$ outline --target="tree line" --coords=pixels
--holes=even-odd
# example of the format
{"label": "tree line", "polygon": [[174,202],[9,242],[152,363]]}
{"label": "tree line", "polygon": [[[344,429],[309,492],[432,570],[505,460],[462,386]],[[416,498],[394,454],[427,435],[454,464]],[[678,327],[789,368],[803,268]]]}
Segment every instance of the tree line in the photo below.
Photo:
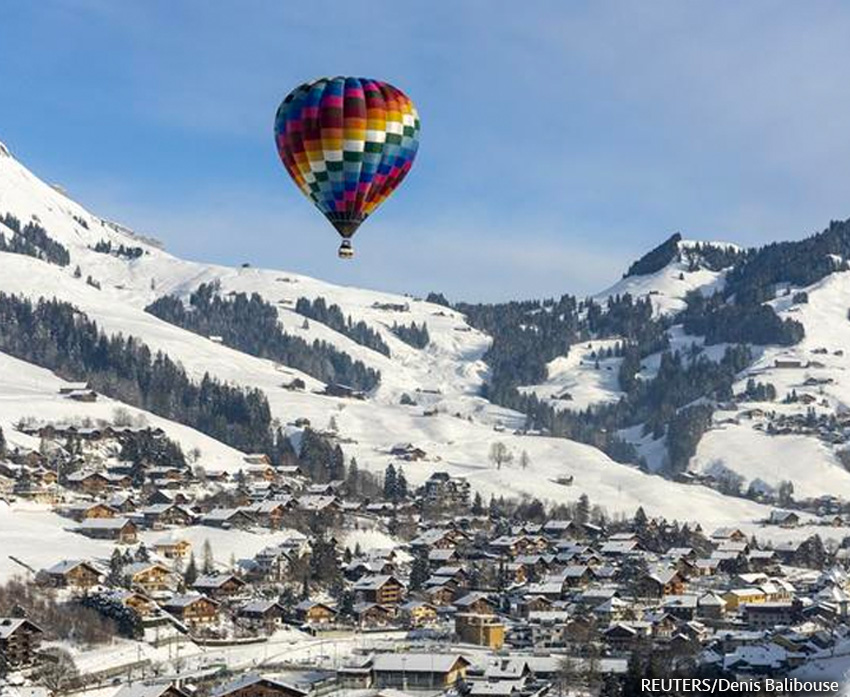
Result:
{"label": "tree line", "polygon": [[154,352],[144,343],[133,337],[106,334],[92,320],[68,303],[43,299],[36,302],[0,292],[0,351],[51,370],[66,379],[87,381],[92,388],[108,396],[194,428],[238,449],[249,451],[264,451],[270,447],[270,409],[265,395],[259,390],[236,387],[205,374],[200,382],[192,382],[183,367],[161,352]]}
{"label": "tree line", "polygon": [[19,219],[7,212],[0,220],[7,227],[17,233],[9,240],[0,232],[0,252],[6,252],[25,255],[40,259],[61,266],[67,266],[70,262],[70,255],[66,247],[60,243],[52,239],[44,228],[36,222],[29,222],[22,226]]}
{"label": "tree line", "polygon": [[176,296],[163,296],[148,306],[145,311],[165,321],[203,336],[220,336],[223,344],[252,355],[277,361],[327,383],[343,383],[364,391],[372,390],[380,381],[380,373],[355,360],[326,342],[317,340],[311,344],[301,338],[285,334],[278,318],[277,309],[255,292],[250,297],[244,293],[236,293],[224,297],[219,294],[220,285],[216,283],[203,284],[190,295],[188,308]]}
{"label": "tree line", "polygon": [[301,297],[296,301],[295,311],[304,316],[324,324],[333,330],[346,336],[359,344],[376,351],[386,356],[390,356],[390,350],[378,332],[374,330],[361,320],[354,322],[350,316],[346,318],[338,305],[334,304],[328,305],[324,297],[319,297],[312,301],[305,297]]}

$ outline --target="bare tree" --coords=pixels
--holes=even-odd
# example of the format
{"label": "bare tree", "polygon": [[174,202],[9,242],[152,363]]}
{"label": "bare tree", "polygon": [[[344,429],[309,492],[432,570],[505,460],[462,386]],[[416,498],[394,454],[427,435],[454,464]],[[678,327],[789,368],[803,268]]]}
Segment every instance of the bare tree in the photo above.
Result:
{"label": "bare tree", "polygon": [[52,693],[57,694],[64,692],[78,676],[78,670],[69,652],[63,649],[55,649],[50,652],[38,670],[36,676],[37,681],[49,689]]}
{"label": "bare tree", "polygon": [[531,459],[527,451],[523,450],[521,453],[519,460],[519,464],[523,470],[528,468],[531,463]]}
{"label": "bare tree", "polygon": [[495,465],[497,470],[501,469],[503,465],[508,464],[513,460],[513,454],[503,442],[495,442],[490,446],[489,459]]}

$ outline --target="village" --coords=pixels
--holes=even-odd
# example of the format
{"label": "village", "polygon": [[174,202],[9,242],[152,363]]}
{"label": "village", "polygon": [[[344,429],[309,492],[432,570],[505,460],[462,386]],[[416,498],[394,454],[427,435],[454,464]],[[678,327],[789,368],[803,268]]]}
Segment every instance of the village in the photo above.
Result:
{"label": "village", "polygon": [[[575,504],[547,509],[540,501],[482,500],[465,479],[434,470],[420,488],[408,487],[403,469],[417,466],[425,452],[409,443],[390,449],[391,462],[381,478],[344,466],[342,478],[313,478],[295,453],[277,463],[267,454],[246,455],[231,473],[169,463],[169,441],[158,428],[117,422],[80,425],[20,422],[19,432],[40,440],[39,449],[8,448],[0,464],[0,498],[9,506],[39,506],[60,516],[75,538],[102,541],[112,553],[80,557],[71,545],[44,567],[15,556],[16,576],[0,589],[0,674],[11,693],[35,696],[95,692],[110,697],[183,697],[194,694],[222,697],[299,697],[356,691],[362,695],[440,694],[517,697],[580,689],[589,694],[635,694],[635,680],[645,675],[732,676],[739,680],[792,674],[844,647],[850,591],[846,548],[827,548],[816,533],[771,545],[738,528],[707,529],[648,517],[641,508],[631,517],[612,518],[578,491]],[[252,555],[216,559],[210,539],[242,533],[276,540]],[[777,509],[761,525],[789,531],[804,522],[795,510]],[[390,545],[343,544],[353,530],[377,532]],[[843,524],[843,517],[826,515],[814,522],[826,526]],[[332,445],[337,437],[330,428],[317,435]],[[81,387],[70,398],[92,399]]]}

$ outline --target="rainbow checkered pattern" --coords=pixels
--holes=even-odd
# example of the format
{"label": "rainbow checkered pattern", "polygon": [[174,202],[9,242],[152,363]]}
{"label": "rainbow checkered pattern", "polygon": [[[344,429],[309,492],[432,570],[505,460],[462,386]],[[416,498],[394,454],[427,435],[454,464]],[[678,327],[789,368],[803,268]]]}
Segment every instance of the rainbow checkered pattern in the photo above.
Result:
{"label": "rainbow checkered pattern", "polygon": [[363,221],[397,188],[411,168],[418,146],[420,123],[414,104],[403,92],[389,84],[371,79],[348,77],[334,77],[303,84],[288,94],[277,110],[275,121],[275,138],[280,158],[294,181],[345,238],[349,238]]}

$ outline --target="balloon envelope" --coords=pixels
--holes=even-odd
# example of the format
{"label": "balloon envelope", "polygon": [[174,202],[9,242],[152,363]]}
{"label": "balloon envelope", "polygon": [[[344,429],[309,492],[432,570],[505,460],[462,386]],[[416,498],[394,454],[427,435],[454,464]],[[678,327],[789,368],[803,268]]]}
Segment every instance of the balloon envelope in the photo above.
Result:
{"label": "balloon envelope", "polygon": [[300,189],[329,220],[345,240],[343,247],[360,225],[399,185],[410,170],[418,147],[420,124],[417,112],[411,100],[400,90],[384,82],[366,78],[334,77],[303,84],[288,94],[277,110],[275,121],[275,140],[280,157],[288,172]]}

